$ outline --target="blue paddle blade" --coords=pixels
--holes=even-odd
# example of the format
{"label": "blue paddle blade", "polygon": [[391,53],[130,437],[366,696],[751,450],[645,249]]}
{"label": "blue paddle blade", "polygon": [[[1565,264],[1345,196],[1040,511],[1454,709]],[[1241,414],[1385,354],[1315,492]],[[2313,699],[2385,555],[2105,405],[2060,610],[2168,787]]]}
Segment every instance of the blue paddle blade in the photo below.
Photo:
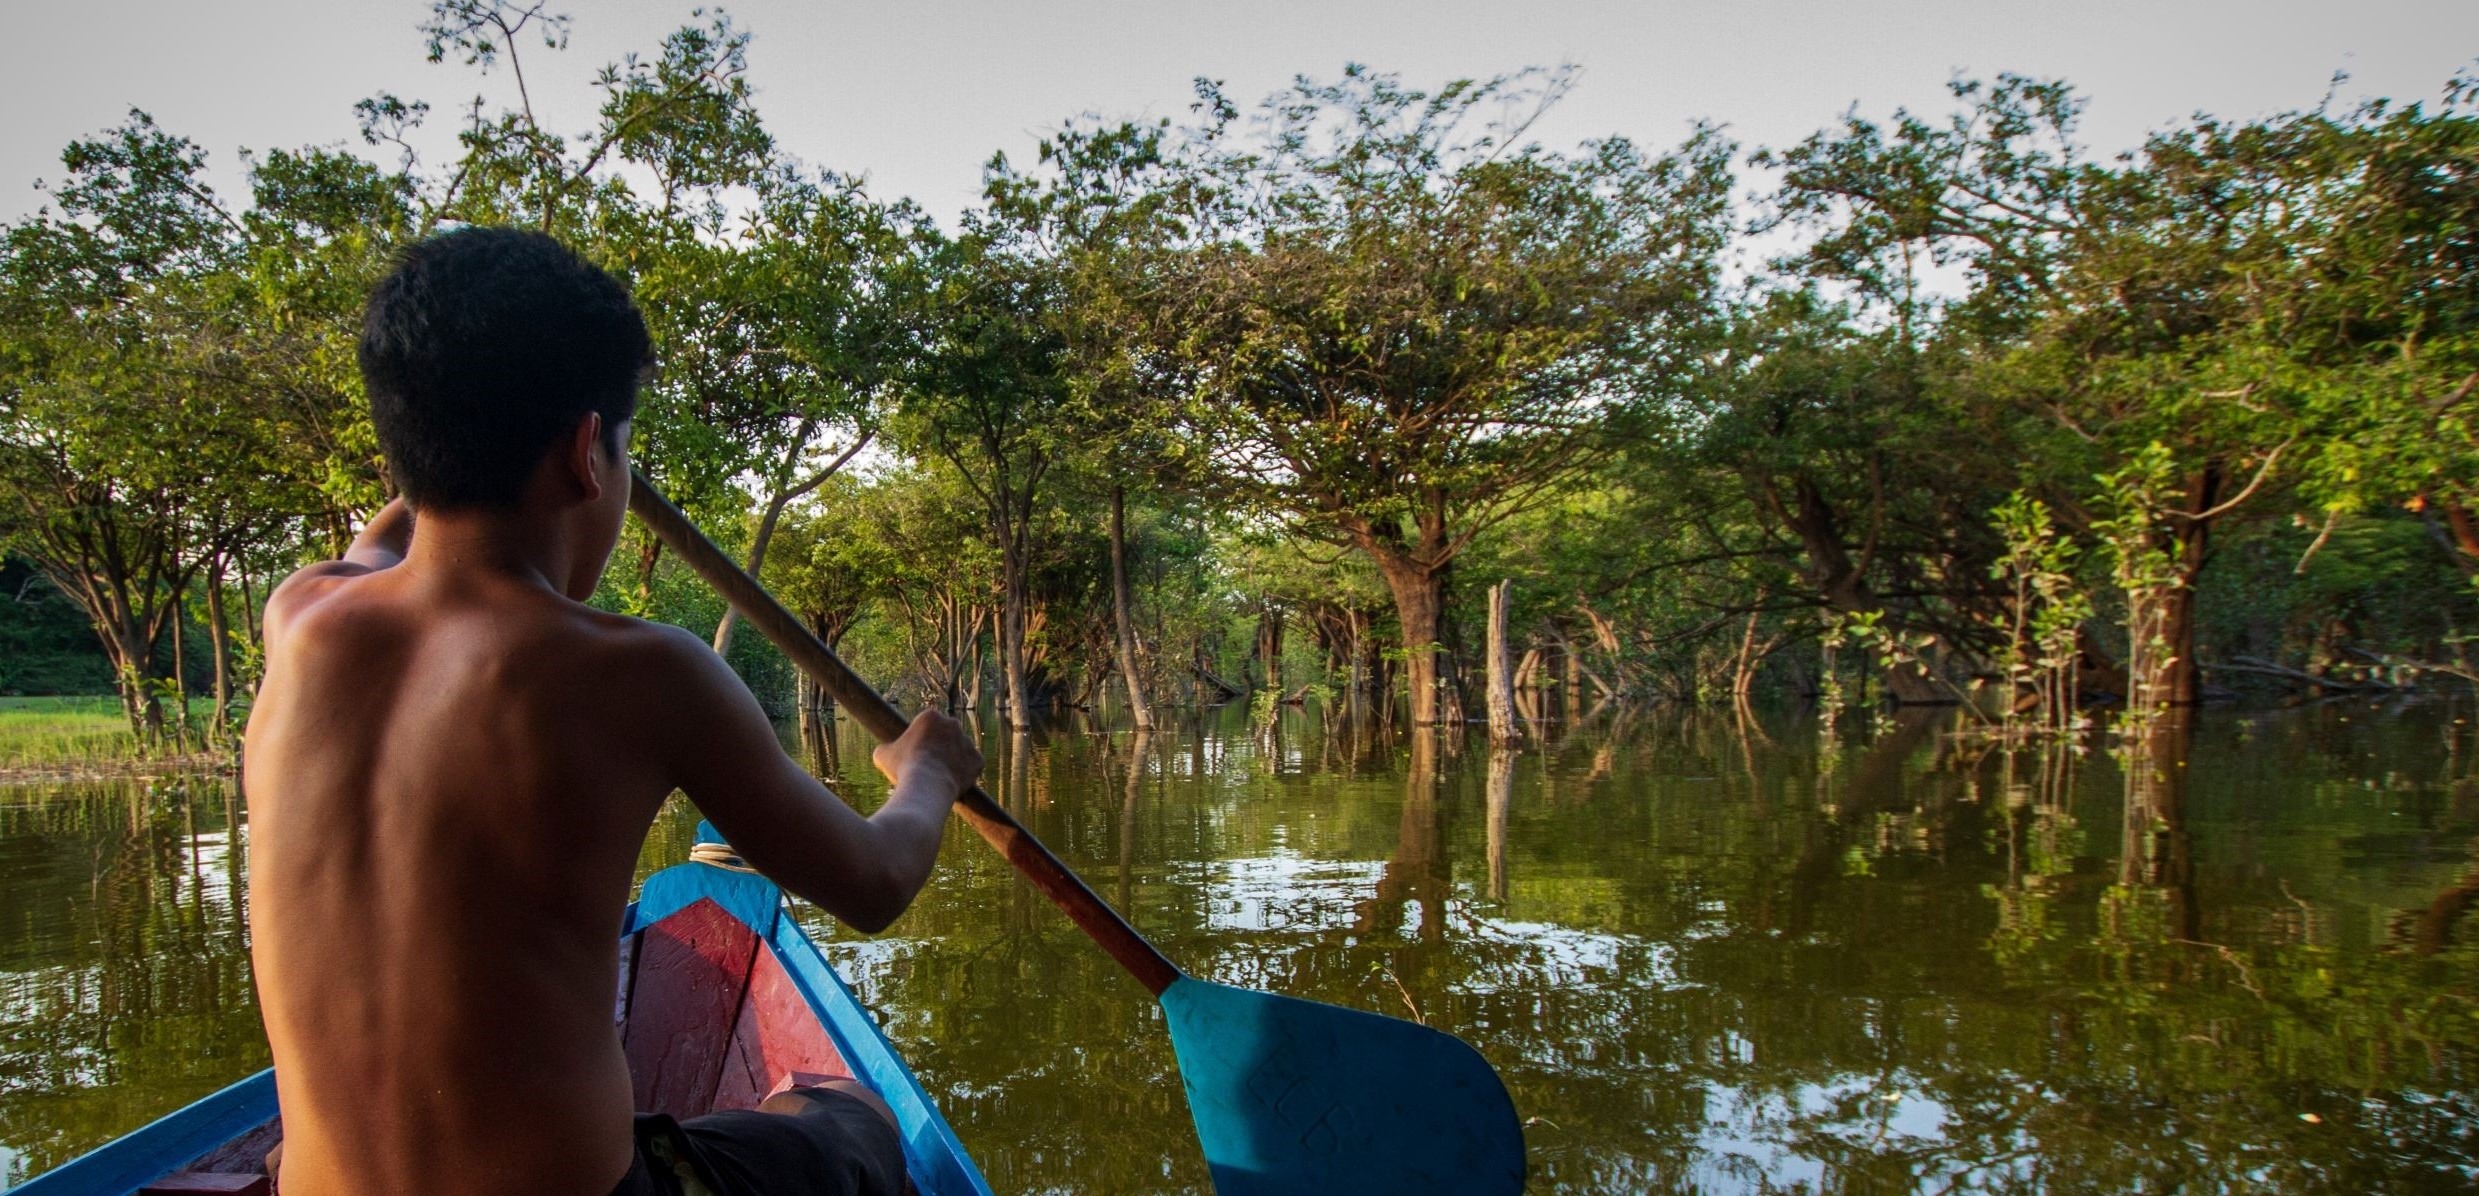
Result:
{"label": "blue paddle blade", "polygon": [[1182,977],[1160,994],[1206,1160],[1219,1196],[1332,1193],[1516,1193],[1523,1187],[1525,1165],[1522,1135],[1511,1101],[1494,1070],[1473,1048],[1451,1035],[1399,1019]]}

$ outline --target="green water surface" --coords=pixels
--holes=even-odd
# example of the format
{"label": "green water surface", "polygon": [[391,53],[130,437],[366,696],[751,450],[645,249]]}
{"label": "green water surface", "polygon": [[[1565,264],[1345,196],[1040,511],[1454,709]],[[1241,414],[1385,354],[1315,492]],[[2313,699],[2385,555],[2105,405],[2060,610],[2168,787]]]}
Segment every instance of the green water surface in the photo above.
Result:
{"label": "green water surface", "polygon": [[[2479,780],[2469,708],[2437,703],[2206,713],[2144,754],[1999,749],[1932,714],[1822,731],[1813,719],[1656,710],[1550,727],[1520,750],[1389,734],[1309,708],[1260,728],[1237,708],[1190,717],[1144,741],[1074,721],[1020,735],[988,730],[989,788],[1176,960],[1199,976],[1422,1019],[1470,1040],[1500,1069],[1525,1120],[1534,1192],[2416,1192],[2479,1188],[2479,917]],[[23,1179],[265,1065],[242,918],[246,808],[227,779],[197,777],[0,788],[0,1181]],[[959,825],[927,894],[886,934],[869,939],[805,916],[1002,1192],[1205,1191],[1206,1183],[1155,1004]],[[648,870],[684,856],[695,812],[676,802],[647,842]],[[867,808],[883,791],[847,729],[845,790]]]}

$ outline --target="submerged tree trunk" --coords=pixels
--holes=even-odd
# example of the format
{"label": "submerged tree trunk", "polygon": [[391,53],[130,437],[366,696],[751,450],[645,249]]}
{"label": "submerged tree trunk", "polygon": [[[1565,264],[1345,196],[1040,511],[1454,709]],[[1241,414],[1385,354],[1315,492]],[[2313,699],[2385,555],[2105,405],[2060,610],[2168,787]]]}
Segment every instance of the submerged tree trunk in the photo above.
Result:
{"label": "submerged tree trunk", "polygon": [[1430,729],[1411,731],[1410,757],[1397,845],[1381,870],[1374,896],[1360,905],[1354,928],[1378,942],[1396,937],[1404,930],[1410,908],[1419,913],[1417,935],[1420,941],[1433,945],[1444,942],[1447,929],[1445,909],[1452,892],[1451,857],[1442,849],[1447,837],[1442,803],[1438,799],[1438,735]]}
{"label": "submerged tree trunk", "polygon": [[1443,578],[1436,570],[1424,568],[1400,557],[1378,560],[1381,573],[1393,594],[1405,652],[1404,671],[1408,679],[1411,720],[1417,726],[1430,726],[1441,721],[1443,709],[1439,691],[1439,631],[1442,620]]}
{"label": "submerged tree trunk", "polygon": [[1486,652],[1487,719],[1492,742],[1503,746],[1518,740],[1510,645],[1508,641],[1508,610],[1511,600],[1512,580],[1504,580],[1489,589]]}
{"label": "submerged tree trunk", "polygon": [[1135,730],[1124,783],[1119,830],[1119,846],[1116,905],[1123,910],[1132,908],[1132,883],[1135,870],[1135,846],[1142,778],[1151,746],[1151,724],[1139,724]]}
{"label": "submerged tree trunk", "polygon": [[1283,618],[1279,610],[1270,606],[1260,610],[1254,651],[1263,666],[1264,687],[1279,692],[1282,688],[1281,658],[1283,639]]}
{"label": "submerged tree trunk", "polygon": [[1116,649],[1119,670],[1125,681],[1133,726],[1141,732],[1154,727],[1153,713],[1146,696],[1144,682],[1139,670],[1137,642],[1132,617],[1133,598],[1126,562],[1125,509],[1125,491],[1123,486],[1114,486],[1112,491],[1109,530],[1110,562]]}
{"label": "submerged tree trunk", "polygon": [[[815,759],[821,774],[831,778],[841,771],[834,736],[835,707],[832,697],[820,684],[803,672],[795,676],[800,739]],[[851,614],[838,616],[814,610],[804,616],[812,633],[831,650],[838,650],[842,635],[849,629]]]}
{"label": "submerged tree trunk", "polygon": [[2171,706],[2191,706],[2201,702],[2201,673],[2196,644],[2195,609],[2196,586],[2208,552],[2212,510],[2218,502],[2221,478],[2218,468],[2206,467],[2189,479],[2183,515],[2173,533],[2172,557],[2180,583],[2163,597],[2162,628],[2170,653],[2167,659],[2156,662],[2159,672],[2153,692]]}
{"label": "submerged tree trunk", "polygon": [[2122,883],[2154,887],[2165,904],[2167,938],[2190,943],[2203,941],[2202,917],[2196,896],[2192,843],[2185,819],[2189,772],[2187,762],[2194,711],[2179,708],[2150,721],[2124,753],[2126,797],[2121,865]]}
{"label": "submerged tree trunk", "polygon": [[1003,582],[1000,634],[1000,661],[1004,691],[1003,699],[1007,723],[1014,728],[1025,728],[1033,722],[1027,680],[1026,637],[1026,589],[1025,566],[1020,554],[1011,547],[1004,555],[1002,570]]}
{"label": "submerged tree trunk", "polygon": [[820,709],[822,690],[814,681],[803,675],[795,680],[795,704],[797,737],[806,752],[816,761],[821,772],[826,771],[823,760],[826,725]]}

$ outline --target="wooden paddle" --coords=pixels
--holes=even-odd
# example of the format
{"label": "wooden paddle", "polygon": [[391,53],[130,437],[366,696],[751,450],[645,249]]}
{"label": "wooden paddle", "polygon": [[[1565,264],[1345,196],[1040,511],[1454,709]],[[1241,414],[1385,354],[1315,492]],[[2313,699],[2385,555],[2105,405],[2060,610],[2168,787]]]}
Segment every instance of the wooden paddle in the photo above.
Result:
{"label": "wooden paddle", "polygon": [[[1217,1191],[1230,1196],[1318,1192],[1520,1192],[1525,1166],[1521,1129],[1501,1081],[1483,1058],[1462,1040],[1425,1026],[1341,1007],[1221,985],[1187,977],[994,800],[976,786],[957,799],[956,812],[1159,1000],[1166,1017],[1189,1102]],[[639,473],[635,475],[628,506],[650,530],[881,742],[900,736],[909,721],[703,534]]]}

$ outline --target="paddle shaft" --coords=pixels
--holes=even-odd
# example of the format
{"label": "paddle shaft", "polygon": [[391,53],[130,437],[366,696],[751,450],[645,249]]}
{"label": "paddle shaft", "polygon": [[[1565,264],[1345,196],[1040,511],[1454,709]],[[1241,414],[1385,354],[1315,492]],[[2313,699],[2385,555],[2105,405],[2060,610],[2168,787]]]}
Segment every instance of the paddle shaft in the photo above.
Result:
{"label": "paddle shaft", "polygon": [[[634,473],[628,506],[661,542],[698,574],[748,621],[882,742],[901,736],[910,721],[877,690],[862,680],[819,638],[688,520],[640,473]],[[1157,997],[1182,975],[1175,966],[982,789],[975,785],[959,796],[955,811],[1084,931]]]}

